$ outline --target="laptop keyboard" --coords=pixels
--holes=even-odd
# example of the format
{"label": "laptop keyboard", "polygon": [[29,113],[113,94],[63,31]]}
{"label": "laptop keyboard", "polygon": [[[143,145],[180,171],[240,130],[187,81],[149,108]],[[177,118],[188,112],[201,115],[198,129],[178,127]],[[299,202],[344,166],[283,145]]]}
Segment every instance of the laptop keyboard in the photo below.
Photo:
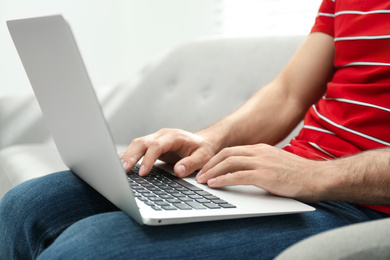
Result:
{"label": "laptop keyboard", "polygon": [[204,190],[166,172],[160,168],[154,167],[146,177],[142,177],[138,175],[139,165],[137,165],[127,174],[128,180],[136,198],[157,211],[164,210],[199,210],[210,209],[233,208],[237,207]]}

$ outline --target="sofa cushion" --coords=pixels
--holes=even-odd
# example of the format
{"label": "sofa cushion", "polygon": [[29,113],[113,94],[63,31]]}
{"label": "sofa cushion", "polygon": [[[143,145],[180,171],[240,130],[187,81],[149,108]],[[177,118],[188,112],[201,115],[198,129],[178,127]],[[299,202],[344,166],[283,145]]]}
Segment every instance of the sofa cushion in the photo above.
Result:
{"label": "sofa cushion", "polygon": [[67,169],[60,157],[54,144],[50,143],[43,144],[32,144],[11,146],[0,151],[0,175],[0,199],[8,189],[24,181],[58,171]]}
{"label": "sofa cushion", "polygon": [[48,139],[50,135],[42,116],[38,103],[33,95],[17,95],[13,96],[8,96],[0,97],[0,149],[13,145],[24,144],[41,143]]}
{"label": "sofa cushion", "polygon": [[107,117],[117,143],[128,143],[134,138],[148,134],[167,127],[196,131],[208,126],[235,110],[255,92],[278,75],[305,38],[305,36],[270,36],[266,37],[228,38],[209,38],[192,41],[177,47],[155,59],[136,75],[134,79],[118,88],[116,101],[108,112]]}
{"label": "sofa cushion", "polygon": [[368,259],[372,260],[379,259],[390,259],[390,244],[389,240],[390,234],[390,219],[385,219],[381,220],[371,221],[340,228],[322,233],[304,240],[294,245],[287,249],[278,256],[275,260],[287,260],[291,259],[310,260],[314,259],[319,260],[325,260],[329,259],[338,260],[363,260]]}

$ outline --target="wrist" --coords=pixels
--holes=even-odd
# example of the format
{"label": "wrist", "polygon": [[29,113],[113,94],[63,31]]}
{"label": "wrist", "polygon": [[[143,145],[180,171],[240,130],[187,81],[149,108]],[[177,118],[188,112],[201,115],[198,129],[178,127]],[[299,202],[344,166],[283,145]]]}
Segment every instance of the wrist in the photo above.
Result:
{"label": "wrist", "polygon": [[349,159],[349,157],[345,157],[347,158],[343,158],[327,161],[323,163],[327,165],[323,170],[323,182],[321,186],[322,190],[321,200],[328,200],[348,202],[353,203],[357,202],[356,197],[356,192],[362,192],[361,185],[364,182],[362,174],[358,174],[359,171],[355,170],[359,163],[360,162]]}
{"label": "wrist", "polygon": [[343,180],[343,175],[339,171],[339,162],[331,160],[329,161],[325,161],[321,162],[321,167],[318,167],[317,170],[319,179],[317,188],[319,191],[319,201],[331,200],[335,200],[336,195],[339,191],[340,187],[342,187],[345,180]]}
{"label": "wrist", "polygon": [[230,141],[231,137],[229,136],[229,132],[226,127],[221,124],[216,123],[218,124],[209,127],[205,129],[199,131],[194,134],[196,134],[200,136],[212,144],[215,153],[217,153],[226,147],[231,146]]}
{"label": "wrist", "polygon": [[339,166],[336,161],[331,160],[329,161],[311,161],[313,162],[306,165],[308,170],[308,191],[311,198],[311,202],[314,202],[330,200],[337,200],[336,198],[342,189],[346,187],[344,186],[345,180],[340,172]]}

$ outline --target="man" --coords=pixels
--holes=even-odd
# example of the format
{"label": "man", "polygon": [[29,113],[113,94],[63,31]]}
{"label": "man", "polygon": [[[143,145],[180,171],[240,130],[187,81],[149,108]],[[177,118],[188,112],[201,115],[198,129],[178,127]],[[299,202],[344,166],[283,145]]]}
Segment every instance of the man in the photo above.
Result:
{"label": "man", "polygon": [[[69,172],[58,173],[20,185],[6,195],[0,205],[0,257],[7,258],[37,257],[41,259],[69,258],[74,259],[102,258],[107,259],[152,258],[252,258],[271,259],[288,246],[319,232],[354,223],[388,217],[390,213],[390,137],[389,133],[390,125],[390,36],[385,34],[390,25],[390,1],[324,0],[311,33],[281,74],[273,81],[258,92],[236,111],[210,127],[195,134],[176,129],[163,129],[151,135],[134,140],[121,155],[124,168],[128,171],[144,155],[139,175],[145,176],[158,158],[175,164],[174,171],[181,178],[199,169],[197,180],[212,187],[247,184],[258,186],[276,195],[295,198],[312,204],[317,210],[311,213],[160,227],[141,227]],[[304,116],[305,124],[299,135],[282,150],[272,146],[287,135]]]}

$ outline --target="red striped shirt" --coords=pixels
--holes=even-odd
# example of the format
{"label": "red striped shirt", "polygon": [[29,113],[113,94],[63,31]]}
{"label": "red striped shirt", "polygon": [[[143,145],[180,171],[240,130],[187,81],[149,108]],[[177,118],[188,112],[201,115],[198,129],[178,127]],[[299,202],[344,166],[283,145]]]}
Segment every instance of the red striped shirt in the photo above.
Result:
{"label": "red striped shirt", "polygon": [[[284,149],[307,158],[316,159],[330,159],[371,149],[385,147],[390,145],[390,18],[390,1],[378,0],[363,1],[345,0],[323,0],[318,13],[312,32],[323,32],[334,37],[335,52],[334,65],[336,70],[331,81],[327,85],[327,92],[319,101],[309,109],[305,117],[304,126],[299,135]],[[385,212],[390,214],[390,206],[381,206],[367,205],[368,207]]]}

